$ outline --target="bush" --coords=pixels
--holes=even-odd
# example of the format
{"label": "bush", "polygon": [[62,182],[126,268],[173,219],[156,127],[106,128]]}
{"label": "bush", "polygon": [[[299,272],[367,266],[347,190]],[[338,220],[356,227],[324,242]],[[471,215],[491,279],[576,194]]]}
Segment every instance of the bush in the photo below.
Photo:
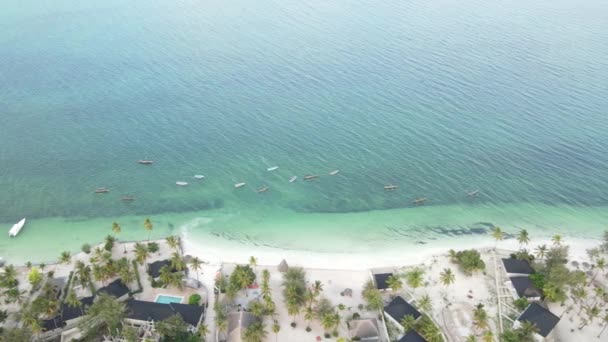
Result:
{"label": "bush", "polygon": [[188,304],[193,305],[199,305],[200,302],[202,298],[201,297],[199,294],[194,294],[190,295],[188,300]]}
{"label": "bush", "polygon": [[340,310],[344,310],[345,309],[345,305],[341,303],[338,305],[338,309]]}
{"label": "bush", "polygon": [[310,332],[312,330],[308,325],[305,330],[308,332]]}
{"label": "bush", "polygon": [[338,337],[339,334],[338,333],[335,329],[332,333],[333,337]]}
{"label": "bush", "polygon": [[476,250],[472,249],[456,252],[450,251],[451,258],[454,263],[458,264],[464,273],[469,275],[476,271],[485,269],[485,263],[481,258],[480,253]]}
{"label": "bush", "polygon": [[146,245],[148,246],[148,251],[151,253],[155,253],[159,251],[159,247],[158,243],[154,242],[150,242]]}
{"label": "bush", "polygon": [[86,254],[90,254],[91,250],[91,245],[87,243],[83,244],[81,248],[82,252],[84,252]]}
{"label": "bush", "polygon": [[360,318],[360,314],[358,312],[354,312],[356,313],[353,313],[352,318],[353,319],[355,320]]}
{"label": "bush", "polygon": [[517,309],[521,311],[525,310],[529,304],[527,298],[523,297],[514,301],[514,304]]}
{"label": "bush", "polygon": [[324,336],[327,340],[328,339],[332,337],[331,336],[329,333],[325,333]]}
{"label": "bush", "polygon": [[292,328],[295,328],[297,326],[296,322],[293,322],[290,324]]}

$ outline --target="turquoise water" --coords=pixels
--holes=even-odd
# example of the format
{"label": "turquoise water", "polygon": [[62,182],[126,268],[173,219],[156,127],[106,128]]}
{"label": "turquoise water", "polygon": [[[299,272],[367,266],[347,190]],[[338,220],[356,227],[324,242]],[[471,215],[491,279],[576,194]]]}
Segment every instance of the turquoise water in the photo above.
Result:
{"label": "turquoise water", "polygon": [[[395,223],[403,230],[456,226],[469,229],[483,223],[538,227],[539,231],[555,229],[572,234],[596,234],[608,223],[608,112],[608,2],[602,0],[466,1],[219,1],[28,1],[4,1],[0,9],[0,221],[6,229],[26,215],[31,220],[17,239],[9,240],[0,233],[0,253],[24,259],[20,248],[40,240],[73,238],[64,246],[77,250],[82,240],[105,235],[114,219],[123,223],[123,237],[139,237],[142,217],[151,216],[157,222],[154,235],[169,234],[199,218],[205,223],[190,229],[192,236],[213,234],[244,241],[261,234],[279,247],[291,246],[290,233],[311,232],[304,241],[315,241],[324,226],[339,235],[357,221],[369,238],[379,238]],[[411,201],[417,197],[429,198],[426,208],[415,208]],[[39,257],[58,254],[57,247],[39,248]],[[316,182],[303,182],[302,175],[321,174]],[[386,194],[383,185],[398,184],[399,190]],[[110,188],[109,194],[93,195],[97,186]],[[154,159],[152,166],[138,165],[137,159]],[[477,198],[467,197],[465,191],[482,190]],[[133,203],[120,201],[122,196],[135,196]],[[262,185],[271,188],[264,194],[255,193]],[[190,186],[176,187],[175,181],[188,181]],[[301,177],[294,184],[287,181],[293,174]],[[205,174],[205,181],[194,180],[194,174]],[[244,188],[234,189],[236,182],[247,182]],[[334,168],[341,170],[337,176],[327,176]],[[276,164],[279,170],[265,171]]]}
{"label": "turquoise water", "polygon": [[168,304],[173,303],[181,303],[183,298],[182,297],[178,297],[165,295],[158,295],[156,299],[156,303]]}

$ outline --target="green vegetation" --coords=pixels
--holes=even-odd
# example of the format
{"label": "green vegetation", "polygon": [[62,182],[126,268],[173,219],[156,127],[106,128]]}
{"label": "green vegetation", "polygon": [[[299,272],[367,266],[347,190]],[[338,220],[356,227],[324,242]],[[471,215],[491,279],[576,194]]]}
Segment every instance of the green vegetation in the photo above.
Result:
{"label": "green vegetation", "polygon": [[460,268],[465,274],[470,275],[476,271],[485,270],[485,263],[481,258],[480,254],[477,250],[471,249],[472,250],[467,250],[456,252],[453,250],[449,250],[450,257],[452,262],[458,264]]}
{"label": "green vegetation", "polygon": [[410,286],[413,290],[414,293],[415,289],[423,285],[424,281],[424,270],[418,267],[417,267],[412,270],[407,272],[406,272],[405,276],[407,285]]}
{"label": "green vegetation", "polygon": [[146,218],[144,221],[144,228],[148,233],[148,242],[150,239],[150,235],[152,232],[153,228],[153,224],[149,218]]}
{"label": "green vegetation", "polygon": [[189,296],[188,300],[188,304],[195,305],[199,305],[202,298],[201,297],[199,294],[193,294]]}
{"label": "green vegetation", "polygon": [[518,329],[505,330],[500,336],[500,342],[532,342],[536,341],[534,335],[538,330],[535,325],[525,320]]}
{"label": "green vegetation", "polygon": [[148,243],[147,244],[147,248],[150,253],[155,253],[159,251],[159,247],[158,243],[154,242],[150,242]]}
{"label": "green vegetation", "polygon": [[384,309],[384,304],[382,296],[380,292],[370,279],[364,286],[362,293],[362,295],[367,304],[367,309],[371,311],[380,311]]}
{"label": "green vegetation", "polygon": [[455,282],[455,276],[450,268],[445,268],[440,274],[440,282],[447,287]]}
{"label": "green vegetation", "polygon": [[306,292],[307,292],[305,280],[305,272],[302,268],[296,267],[290,267],[283,275],[283,292],[285,303],[287,307],[288,314],[293,317],[292,325],[295,325],[295,317],[299,314],[306,303]]}
{"label": "green vegetation", "polygon": [[81,250],[83,252],[86,254],[90,254],[91,250],[91,245],[87,243],[86,243],[82,245]]}

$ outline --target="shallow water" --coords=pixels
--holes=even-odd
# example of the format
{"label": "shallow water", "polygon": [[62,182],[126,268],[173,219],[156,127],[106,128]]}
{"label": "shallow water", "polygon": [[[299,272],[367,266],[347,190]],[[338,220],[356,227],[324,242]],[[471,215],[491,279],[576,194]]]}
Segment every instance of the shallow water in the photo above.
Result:
{"label": "shallow water", "polygon": [[[353,226],[377,241],[396,239],[414,243],[420,238],[402,230],[448,227],[476,228],[478,222],[516,227],[521,224],[583,236],[597,234],[606,221],[608,178],[608,82],[608,2],[600,0],[587,0],[583,4],[567,0],[514,1],[499,3],[477,0],[455,1],[262,1],[87,1],[44,1],[4,1],[0,15],[0,220],[7,229],[25,215],[32,220],[16,240],[0,239],[0,253],[17,256],[24,246],[36,246],[36,257],[58,254],[55,244],[71,238],[64,246],[77,249],[82,241],[101,238],[114,220],[136,227],[145,215],[162,222],[155,234],[171,233],[170,217],[177,217],[173,231],[197,217],[212,221],[191,228],[193,237],[214,233],[239,240],[260,236],[281,248],[313,248],[329,231],[322,248],[353,248],[339,241]],[[413,198],[428,197],[427,207],[413,208]],[[401,227],[399,232],[385,240],[387,225]],[[316,182],[303,182],[304,174],[322,175]],[[142,157],[156,161],[151,167],[135,163]],[[382,187],[387,184],[400,185],[398,190],[387,194]],[[109,187],[110,194],[93,195],[96,187]],[[478,198],[468,198],[466,191],[481,189]],[[119,201],[126,194],[137,198],[132,204]],[[262,195],[254,191],[264,185],[271,189]],[[176,187],[175,181],[189,181],[190,186]],[[234,189],[236,182],[248,182],[243,189]],[[205,181],[193,179],[194,174],[205,174]],[[296,183],[287,182],[293,174],[300,176]],[[341,172],[334,177],[327,174],[336,168]]]}

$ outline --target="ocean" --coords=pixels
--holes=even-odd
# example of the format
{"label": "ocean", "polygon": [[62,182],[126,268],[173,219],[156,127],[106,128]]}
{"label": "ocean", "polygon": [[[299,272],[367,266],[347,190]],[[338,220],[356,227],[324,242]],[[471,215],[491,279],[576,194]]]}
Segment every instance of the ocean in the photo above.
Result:
{"label": "ocean", "polygon": [[[480,234],[497,224],[512,232],[524,227],[537,235],[560,234],[596,238],[608,225],[608,2],[603,0],[423,1],[319,1],[167,1],[153,0],[55,1],[9,0],[0,4],[0,227],[7,229],[24,216],[29,222],[16,239],[0,233],[0,256],[14,261],[55,259],[63,249],[78,250],[82,243],[101,241],[115,220],[124,226],[119,239],[146,238],[141,222],[148,216],[155,222],[154,237],[181,233],[196,241],[214,237],[246,246],[265,245],[275,248],[326,251],[356,250],[393,243],[427,244],[437,239]],[[139,159],[154,159],[154,165],[138,165]],[[110,189],[108,194],[93,194],[98,186]],[[303,181],[305,174],[320,175],[316,181]],[[415,198],[428,198],[424,206],[414,206]],[[400,186],[391,193],[383,190],[388,183]],[[175,181],[187,181],[189,186],[177,187]],[[123,196],[136,197],[132,202],[120,201]],[[466,194],[479,189],[476,198]],[[236,190],[238,181],[247,185]]]}

